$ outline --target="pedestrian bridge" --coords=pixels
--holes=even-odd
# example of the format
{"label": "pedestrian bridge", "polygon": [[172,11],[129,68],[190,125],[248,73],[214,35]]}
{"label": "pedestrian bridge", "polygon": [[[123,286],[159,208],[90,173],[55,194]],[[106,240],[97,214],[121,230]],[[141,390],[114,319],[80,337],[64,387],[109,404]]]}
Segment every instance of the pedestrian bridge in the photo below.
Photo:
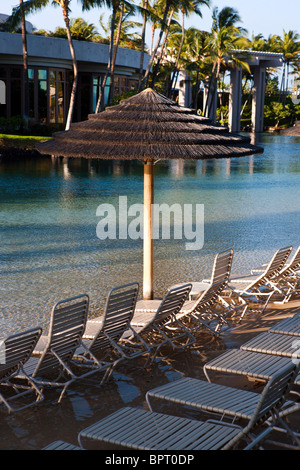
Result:
{"label": "pedestrian bridge", "polygon": [[[253,78],[252,101],[252,132],[262,132],[264,127],[264,103],[266,75],[266,69],[270,67],[281,67],[283,64],[283,55],[278,53],[266,52],[247,50],[235,50],[234,53],[241,61],[248,63]],[[228,68],[230,71],[229,111],[229,118],[228,125],[231,132],[239,132],[241,128],[241,122],[240,122],[242,102],[242,67]],[[211,118],[214,122],[216,121],[217,99],[217,88],[216,83],[210,89],[214,91],[208,94],[209,84],[205,87],[203,103],[204,115]],[[190,106],[191,100],[191,81],[185,71],[181,71],[181,75],[179,79],[179,104],[186,106]]]}

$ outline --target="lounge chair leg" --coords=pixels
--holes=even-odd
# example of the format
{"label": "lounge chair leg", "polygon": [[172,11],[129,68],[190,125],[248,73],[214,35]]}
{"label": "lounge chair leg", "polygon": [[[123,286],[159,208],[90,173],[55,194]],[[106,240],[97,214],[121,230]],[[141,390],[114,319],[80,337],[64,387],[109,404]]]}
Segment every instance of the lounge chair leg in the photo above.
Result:
{"label": "lounge chair leg", "polygon": [[68,382],[64,385],[64,386],[62,391],[57,402],[59,404],[61,401],[65,392],[66,392],[66,390],[73,380],[72,380]]}

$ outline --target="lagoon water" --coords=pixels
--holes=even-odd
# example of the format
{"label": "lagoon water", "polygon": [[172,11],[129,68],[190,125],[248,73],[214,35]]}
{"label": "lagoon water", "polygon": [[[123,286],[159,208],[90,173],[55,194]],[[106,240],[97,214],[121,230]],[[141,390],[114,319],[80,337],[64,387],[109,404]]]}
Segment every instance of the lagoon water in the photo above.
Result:
{"label": "lagoon water", "polygon": [[[29,327],[39,325],[47,331],[52,306],[56,301],[82,293],[89,293],[91,302],[90,317],[99,315],[104,305],[107,294],[112,287],[136,280],[140,282],[142,293],[142,240],[122,239],[100,240],[95,233],[99,218],[96,214],[97,206],[106,203],[111,204],[118,210],[119,196],[127,196],[127,205],[143,203],[143,165],[138,162],[118,162],[88,161],[84,159],[42,159],[0,163],[0,320],[1,336]],[[217,252],[230,248],[234,249],[233,274],[247,273],[252,267],[269,261],[276,249],[289,245],[297,247],[300,243],[300,137],[263,134],[256,136],[255,143],[265,147],[262,155],[239,158],[192,162],[173,161],[159,162],[155,167],[155,204],[204,204],[204,244],[200,250],[186,250],[186,239],[176,239],[164,240],[155,240],[155,297],[161,297],[172,284],[210,276],[214,257]]]}

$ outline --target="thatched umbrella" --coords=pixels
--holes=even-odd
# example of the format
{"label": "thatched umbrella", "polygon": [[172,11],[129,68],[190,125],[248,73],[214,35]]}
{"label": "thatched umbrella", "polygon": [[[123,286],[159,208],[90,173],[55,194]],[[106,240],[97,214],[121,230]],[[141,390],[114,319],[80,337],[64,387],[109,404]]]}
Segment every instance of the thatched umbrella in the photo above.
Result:
{"label": "thatched umbrella", "polygon": [[159,159],[177,159],[192,160],[244,156],[263,152],[263,149],[250,144],[250,139],[236,134],[229,133],[227,128],[214,125],[209,119],[196,115],[192,110],[182,107],[151,89],[146,89],[140,93],[123,101],[117,106],[109,107],[102,113],[89,115],[88,120],[72,124],[71,130],[55,133],[52,139],[38,145],[38,149],[41,153],[59,156],[108,159],[137,159],[144,161],[144,254],[143,299],[148,300],[153,298],[153,248],[151,210],[154,199],[154,162]]}

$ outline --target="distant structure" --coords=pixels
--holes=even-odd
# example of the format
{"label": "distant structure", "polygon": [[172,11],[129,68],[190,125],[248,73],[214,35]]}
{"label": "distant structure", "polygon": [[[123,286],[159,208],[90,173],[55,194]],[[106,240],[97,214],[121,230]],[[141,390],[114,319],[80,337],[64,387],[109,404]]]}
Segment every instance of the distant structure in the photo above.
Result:
{"label": "distant structure", "polygon": [[[33,25],[30,22],[26,21],[25,20],[26,30],[29,34],[32,34],[34,29]],[[4,14],[0,13],[0,24],[6,21],[9,17],[9,15]]]}
{"label": "distant structure", "polygon": [[[265,52],[246,50],[235,50],[234,53],[243,61],[248,63],[253,77],[254,85],[252,92],[252,112],[251,123],[253,132],[262,132],[264,128],[264,103],[266,75],[266,68],[271,67],[279,67],[283,65],[283,55],[278,53]],[[239,132],[241,129],[241,123],[240,119],[242,102],[242,69],[239,67],[235,68],[230,68],[229,117],[229,121],[228,125],[231,132]],[[188,107],[191,105],[191,81],[185,71],[181,71],[179,88],[178,103]],[[214,122],[216,121],[217,99],[217,89],[215,85],[213,93],[208,93],[208,87],[204,89],[203,110],[206,110],[205,115],[211,118]]]}
{"label": "distant structure", "polygon": [[[67,116],[73,73],[72,61],[68,40],[52,37],[48,37],[32,34],[33,28],[27,21],[27,40],[29,76],[29,119],[31,124],[64,124]],[[76,102],[73,118],[74,121],[86,120],[89,114],[95,111],[101,83],[107,68],[109,49],[109,45],[94,42],[73,40],[78,67],[78,84]],[[8,118],[23,115],[24,103],[22,80],[23,59],[22,52],[22,35],[17,33],[0,32],[0,117]],[[132,49],[119,48],[116,61],[114,81],[115,94],[120,94],[136,88],[138,84],[138,74],[140,66],[140,52]],[[145,53],[143,67],[145,71],[151,57]],[[106,87],[105,97],[106,101],[108,97],[108,87]],[[0,20],[6,17],[8,15],[0,15]]]}

